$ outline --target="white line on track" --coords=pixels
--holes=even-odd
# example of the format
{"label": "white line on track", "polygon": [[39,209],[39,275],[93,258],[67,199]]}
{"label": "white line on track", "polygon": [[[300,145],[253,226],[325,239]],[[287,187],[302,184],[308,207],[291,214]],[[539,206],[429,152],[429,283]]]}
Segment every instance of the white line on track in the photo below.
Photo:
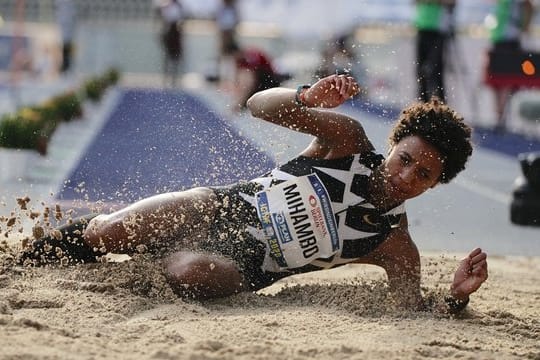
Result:
{"label": "white line on track", "polygon": [[500,203],[506,205],[510,204],[511,200],[510,196],[502,192],[489,187],[469,179],[463,177],[455,178],[455,183],[460,186],[472,192],[489,199]]}

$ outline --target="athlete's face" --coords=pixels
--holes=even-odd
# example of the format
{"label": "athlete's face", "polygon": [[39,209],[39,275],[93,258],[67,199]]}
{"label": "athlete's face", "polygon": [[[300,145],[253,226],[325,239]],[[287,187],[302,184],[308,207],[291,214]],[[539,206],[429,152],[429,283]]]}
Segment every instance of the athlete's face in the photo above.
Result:
{"label": "athlete's face", "polygon": [[435,147],[418,136],[408,136],[395,145],[391,150],[385,162],[384,171],[384,191],[386,196],[398,201],[403,201],[417,196],[421,194],[438,183],[443,167],[441,155]]}

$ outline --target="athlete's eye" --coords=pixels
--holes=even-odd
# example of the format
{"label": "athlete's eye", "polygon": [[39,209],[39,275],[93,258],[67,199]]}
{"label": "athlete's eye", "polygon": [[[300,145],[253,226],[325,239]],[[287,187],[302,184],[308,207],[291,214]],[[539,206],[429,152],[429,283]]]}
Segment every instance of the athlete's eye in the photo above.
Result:
{"label": "athlete's eye", "polygon": [[430,175],[428,171],[424,170],[420,170],[419,173],[420,177],[426,180],[428,180],[430,177]]}
{"label": "athlete's eye", "polygon": [[400,160],[403,165],[408,165],[410,163],[410,159],[408,155],[403,153],[404,154],[400,154]]}

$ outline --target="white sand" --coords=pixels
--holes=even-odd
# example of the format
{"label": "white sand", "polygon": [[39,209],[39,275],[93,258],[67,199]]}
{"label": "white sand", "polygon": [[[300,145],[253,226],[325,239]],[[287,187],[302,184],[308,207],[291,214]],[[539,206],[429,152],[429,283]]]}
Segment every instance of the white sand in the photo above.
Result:
{"label": "white sand", "polygon": [[[263,291],[267,295],[247,293],[211,302],[186,302],[175,298],[165,282],[158,264],[139,259],[122,263],[95,264],[66,268],[51,268],[23,269],[11,265],[12,249],[5,244],[0,249],[0,359],[382,359],[458,358],[463,359],[540,359],[540,258],[490,258],[490,279],[473,297],[467,311],[456,318],[433,313],[409,312],[393,309],[385,296],[384,273],[375,267],[355,265],[290,278]],[[423,283],[428,294],[449,286],[450,275],[459,258],[435,254],[423,254]],[[283,286],[294,284],[302,287]]]}

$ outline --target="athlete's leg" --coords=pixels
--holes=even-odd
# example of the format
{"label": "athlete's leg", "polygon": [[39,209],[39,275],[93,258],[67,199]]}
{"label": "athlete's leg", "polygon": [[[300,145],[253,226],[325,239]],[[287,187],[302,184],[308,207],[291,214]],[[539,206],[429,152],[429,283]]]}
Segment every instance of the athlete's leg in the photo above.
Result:
{"label": "athlete's leg", "polygon": [[31,265],[38,266],[60,262],[66,265],[71,264],[96,262],[98,257],[104,255],[98,251],[85,243],[83,239],[83,234],[90,220],[98,214],[91,214],[79,218],[73,219],[66,224],[56,229],[50,234],[39,238],[32,242],[29,247],[23,250],[20,255],[19,259],[20,265]]}
{"label": "athlete's leg", "polygon": [[196,188],[190,190],[157,195],[137,202],[125,208],[110,214],[98,216],[91,220],[84,234],[85,243],[104,252],[124,253],[133,251],[138,245],[150,245],[167,246],[172,241],[180,241],[190,239],[195,239],[206,236],[214,214],[216,197],[212,189],[206,188]]}
{"label": "athlete's leg", "polygon": [[223,257],[193,252],[182,251],[176,252],[164,259],[164,273],[172,288],[179,296],[200,299],[204,299],[224,297],[246,290],[244,279],[237,266],[234,262]]}

